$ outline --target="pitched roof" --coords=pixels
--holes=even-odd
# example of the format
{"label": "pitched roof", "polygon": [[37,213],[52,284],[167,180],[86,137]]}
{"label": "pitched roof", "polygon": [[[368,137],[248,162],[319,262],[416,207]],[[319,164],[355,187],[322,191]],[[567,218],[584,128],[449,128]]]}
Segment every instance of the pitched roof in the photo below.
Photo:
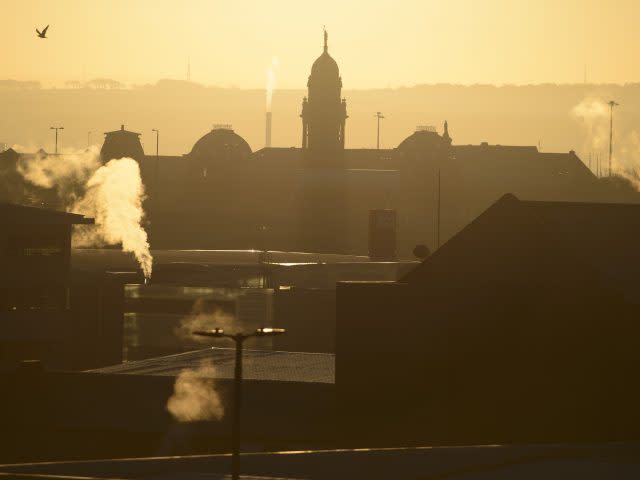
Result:
{"label": "pitched roof", "polygon": [[0,222],[5,224],[9,223],[14,224],[94,224],[94,219],[85,217],[84,215],[42,208],[30,207],[8,203],[0,203]]}
{"label": "pitched roof", "polygon": [[419,266],[407,274],[401,281],[411,283],[420,283],[436,278],[444,271],[460,270],[462,276],[464,268],[478,268],[479,262],[485,262],[482,268],[491,269],[510,261],[516,269],[524,262],[545,263],[539,268],[553,268],[564,261],[592,270],[621,286],[629,295],[632,289],[640,286],[640,279],[637,273],[640,263],[640,205],[595,203],[523,201],[509,193],[501,198],[446,243]]}
{"label": "pitched roof", "polygon": [[[259,350],[243,350],[243,378],[247,380],[254,380],[333,384],[335,377],[335,355],[325,353],[305,353]],[[216,371],[216,378],[223,379],[230,379],[234,378],[235,349],[214,347],[196,351],[130,362],[118,365],[92,370],[93,373],[161,376],[177,376],[185,369],[197,369],[204,361],[211,360]]]}

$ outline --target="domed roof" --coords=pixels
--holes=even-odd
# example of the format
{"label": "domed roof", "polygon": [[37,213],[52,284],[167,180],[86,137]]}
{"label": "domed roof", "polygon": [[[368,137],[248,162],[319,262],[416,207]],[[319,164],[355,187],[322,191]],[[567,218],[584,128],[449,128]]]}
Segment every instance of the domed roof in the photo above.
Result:
{"label": "domed roof", "polygon": [[406,138],[398,145],[397,149],[408,151],[418,149],[428,149],[436,147],[440,148],[446,143],[443,139],[437,132],[434,127],[428,126],[426,127],[418,127],[414,133]]}
{"label": "domed roof", "polygon": [[314,77],[320,76],[325,78],[330,77],[339,77],[339,68],[337,62],[330,56],[326,50],[314,61],[311,70],[311,76]]}
{"label": "domed roof", "polygon": [[324,36],[324,51],[314,62],[311,69],[311,74],[309,78],[309,82],[314,81],[331,81],[340,80],[338,64],[328,53],[328,35],[325,29]]}
{"label": "domed roof", "polygon": [[194,145],[189,155],[196,157],[204,157],[208,158],[219,157],[230,155],[234,158],[247,158],[252,152],[250,146],[242,137],[237,134],[229,127],[216,128],[199,139]]}

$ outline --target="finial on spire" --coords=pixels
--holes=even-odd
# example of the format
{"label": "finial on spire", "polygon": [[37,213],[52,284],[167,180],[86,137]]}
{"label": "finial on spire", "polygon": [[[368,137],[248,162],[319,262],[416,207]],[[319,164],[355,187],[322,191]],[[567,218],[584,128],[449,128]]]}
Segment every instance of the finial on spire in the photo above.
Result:
{"label": "finial on spire", "polygon": [[328,50],[328,34],[325,26],[323,26],[324,34],[324,52],[327,52]]}
{"label": "finial on spire", "polygon": [[452,142],[452,140],[449,134],[448,128],[448,124],[447,120],[445,120],[444,125],[444,130],[442,138],[449,144],[453,143]]}

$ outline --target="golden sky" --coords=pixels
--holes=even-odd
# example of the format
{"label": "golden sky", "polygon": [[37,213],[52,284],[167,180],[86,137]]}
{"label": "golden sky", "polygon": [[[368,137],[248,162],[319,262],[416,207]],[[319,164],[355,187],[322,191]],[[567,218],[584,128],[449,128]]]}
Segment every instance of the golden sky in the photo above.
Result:
{"label": "golden sky", "polygon": [[[187,58],[191,58],[192,80],[209,85],[264,88],[267,68],[274,57],[278,57],[277,86],[281,88],[304,88],[312,61],[322,52],[322,25],[329,31],[329,51],[339,63],[345,88],[397,87],[425,83],[582,83],[586,63],[589,82],[640,82],[640,0],[334,0],[225,0],[2,0],[3,26],[0,32],[3,49],[0,78],[41,81],[43,85],[63,85],[65,81],[107,77],[129,84],[155,83],[159,78],[186,78]],[[33,28],[51,24],[48,40],[37,39]]]}

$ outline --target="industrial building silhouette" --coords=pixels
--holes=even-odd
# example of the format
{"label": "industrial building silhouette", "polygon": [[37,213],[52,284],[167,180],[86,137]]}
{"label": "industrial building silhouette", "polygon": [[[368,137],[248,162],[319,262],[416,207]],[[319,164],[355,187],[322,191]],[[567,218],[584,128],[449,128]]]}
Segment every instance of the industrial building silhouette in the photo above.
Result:
{"label": "industrial building silhouette", "polygon": [[[190,297],[165,294],[189,286],[201,292],[222,278],[236,289],[283,287],[273,312],[290,320],[288,352],[247,352],[246,442],[264,449],[337,446],[633,440],[640,435],[637,407],[640,393],[634,382],[639,355],[636,299],[640,206],[604,203],[614,199],[574,153],[542,153],[534,146],[455,145],[445,120],[442,134],[430,126],[419,127],[394,149],[346,149],[347,103],[341,96],[342,80],[325,35],[323,52],[313,65],[301,111],[301,148],[264,148],[256,151],[229,125],[216,126],[182,156],[145,155],[137,133],[122,128],[106,134],[101,161],[127,156],[138,160],[147,193],[145,204],[157,264],[150,285],[130,285],[127,300],[143,313],[152,313],[152,303],[180,315]],[[36,362],[0,372],[9,394],[0,398],[0,421],[13,444],[0,450],[3,461],[38,459],[190,453],[225,449],[230,422],[177,424],[165,409],[177,372],[214,353],[221,365],[219,388],[225,406],[230,406],[230,350],[210,349],[85,372],[51,372]],[[73,358],[62,367],[97,366],[106,358],[120,364],[122,341],[123,283],[140,280],[110,265],[118,278],[101,293],[106,265],[127,255],[113,250],[75,252],[76,264],[87,270],[78,273],[78,311],[94,321],[69,323],[71,334],[57,343],[58,349],[84,337],[84,363]],[[11,201],[55,207],[56,192],[22,184],[14,166],[26,156],[10,149],[0,155],[0,164]],[[377,262],[333,254],[366,254],[373,243],[368,234],[379,227],[394,251],[375,260],[410,258],[413,251],[436,251],[417,255],[424,261],[405,275],[409,262]],[[13,205],[5,208],[17,218],[53,218],[67,224],[82,220],[75,216]],[[64,230],[64,263],[56,272],[56,281],[68,282],[69,230]],[[359,279],[386,278],[384,282],[341,282],[334,293],[335,280],[358,271]],[[233,249],[224,266],[218,252],[171,250],[167,249]],[[18,266],[32,280],[39,272],[32,264]],[[14,302],[5,301],[3,318],[12,318]],[[11,291],[12,273],[3,278],[3,294]],[[3,219],[15,231],[19,230],[8,214]],[[2,346],[12,344],[2,331]],[[98,356],[99,343],[110,347]]]}
{"label": "industrial building silhouette", "polygon": [[[268,147],[255,150],[229,125],[217,125],[196,142],[190,152],[180,156],[144,155],[138,134],[122,128],[106,134],[102,150],[103,161],[126,156],[138,160],[148,197],[145,205],[151,242],[154,248],[187,248],[226,249],[263,248],[294,251],[367,254],[369,211],[375,209],[397,210],[397,251],[400,258],[412,258],[413,248],[421,243],[434,250],[507,191],[529,200],[580,201],[611,201],[612,197],[603,191],[596,178],[574,153],[541,153],[535,146],[473,145],[455,145],[450,132],[456,126],[444,124],[442,135],[432,126],[420,126],[394,149],[345,149],[345,138],[348,133],[346,100],[341,97],[342,80],[337,62],[330,56],[326,35],[323,51],[313,64],[308,81],[308,95],[303,99],[300,113],[302,126],[301,148]],[[22,181],[11,169],[21,155],[9,150],[0,155],[0,163],[18,184]],[[10,192],[7,200],[22,204],[30,186]]]}

